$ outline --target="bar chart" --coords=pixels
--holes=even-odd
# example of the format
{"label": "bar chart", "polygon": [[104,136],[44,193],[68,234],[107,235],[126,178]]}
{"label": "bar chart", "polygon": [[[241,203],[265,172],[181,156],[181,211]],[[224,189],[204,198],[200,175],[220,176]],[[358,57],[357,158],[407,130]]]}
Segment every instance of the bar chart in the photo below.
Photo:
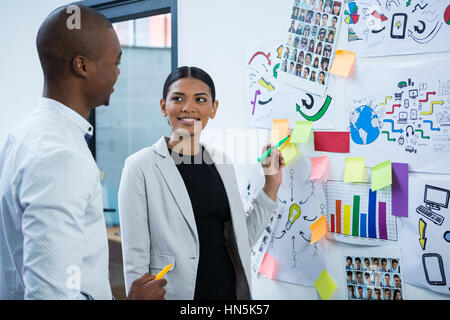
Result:
{"label": "bar chart", "polygon": [[329,231],[333,234],[348,237],[397,241],[398,237],[396,221],[396,217],[391,215],[391,189],[390,187],[372,191],[370,184],[362,183],[345,183],[341,181],[334,181],[330,180],[325,183],[328,210]]}

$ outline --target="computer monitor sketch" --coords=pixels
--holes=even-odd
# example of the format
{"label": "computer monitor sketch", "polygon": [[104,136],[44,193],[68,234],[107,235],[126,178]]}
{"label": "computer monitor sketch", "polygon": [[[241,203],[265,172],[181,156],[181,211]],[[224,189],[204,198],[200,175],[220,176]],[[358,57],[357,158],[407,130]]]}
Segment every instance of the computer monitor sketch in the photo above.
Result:
{"label": "computer monitor sketch", "polygon": [[448,208],[450,196],[450,190],[445,189],[429,185],[425,185],[424,200],[425,204],[431,209],[440,210],[440,207]]}

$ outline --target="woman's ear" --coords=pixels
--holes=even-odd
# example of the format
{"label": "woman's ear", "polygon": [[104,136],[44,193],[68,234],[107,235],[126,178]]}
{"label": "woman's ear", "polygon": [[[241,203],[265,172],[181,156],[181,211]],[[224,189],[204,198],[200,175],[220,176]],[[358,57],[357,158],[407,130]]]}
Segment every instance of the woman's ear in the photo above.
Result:
{"label": "woman's ear", "polygon": [[210,115],[210,119],[214,119],[215,116],[218,108],[218,104],[219,104],[218,100],[215,100],[213,104],[212,110]]}
{"label": "woman's ear", "polygon": [[160,104],[161,112],[163,116],[163,117],[167,117],[166,105],[165,100],[166,99],[160,99]]}

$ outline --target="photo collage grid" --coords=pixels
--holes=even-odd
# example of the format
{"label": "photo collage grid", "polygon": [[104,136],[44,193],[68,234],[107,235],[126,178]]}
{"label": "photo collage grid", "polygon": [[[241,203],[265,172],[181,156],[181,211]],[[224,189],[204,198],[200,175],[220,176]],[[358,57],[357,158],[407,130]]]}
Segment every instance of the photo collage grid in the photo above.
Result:
{"label": "photo collage grid", "polygon": [[283,50],[281,71],[285,72],[312,82],[325,85],[330,66],[330,60],[336,38],[336,33],[340,14],[342,7],[342,1],[324,0],[302,0],[295,1],[292,10],[290,24],[288,28],[288,39]]}
{"label": "photo collage grid", "polygon": [[373,257],[359,256],[346,256],[345,259],[346,284],[348,297],[349,300],[403,300],[402,281],[401,275],[400,260],[397,258]]}

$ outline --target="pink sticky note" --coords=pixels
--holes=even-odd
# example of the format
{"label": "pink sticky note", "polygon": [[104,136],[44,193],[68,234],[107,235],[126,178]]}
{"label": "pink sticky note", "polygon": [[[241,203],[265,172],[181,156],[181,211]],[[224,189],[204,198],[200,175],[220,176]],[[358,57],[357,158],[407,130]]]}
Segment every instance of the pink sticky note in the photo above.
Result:
{"label": "pink sticky note", "polygon": [[310,158],[311,164],[311,174],[309,179],[312,180],[320,179],[320,178],[324,177],[326,171],[328,166],[328,157],[329,156],[325,155],[324,156],[314,157]]}
{"label": "pink sticky note", "polygon": [[272,256],[267,253],[265,253],[263,260],[261,264],[258,272],[265,275],[266,276],[270,279],[273,280],[275,277],[277,273],[278,267],[278,263]]}

